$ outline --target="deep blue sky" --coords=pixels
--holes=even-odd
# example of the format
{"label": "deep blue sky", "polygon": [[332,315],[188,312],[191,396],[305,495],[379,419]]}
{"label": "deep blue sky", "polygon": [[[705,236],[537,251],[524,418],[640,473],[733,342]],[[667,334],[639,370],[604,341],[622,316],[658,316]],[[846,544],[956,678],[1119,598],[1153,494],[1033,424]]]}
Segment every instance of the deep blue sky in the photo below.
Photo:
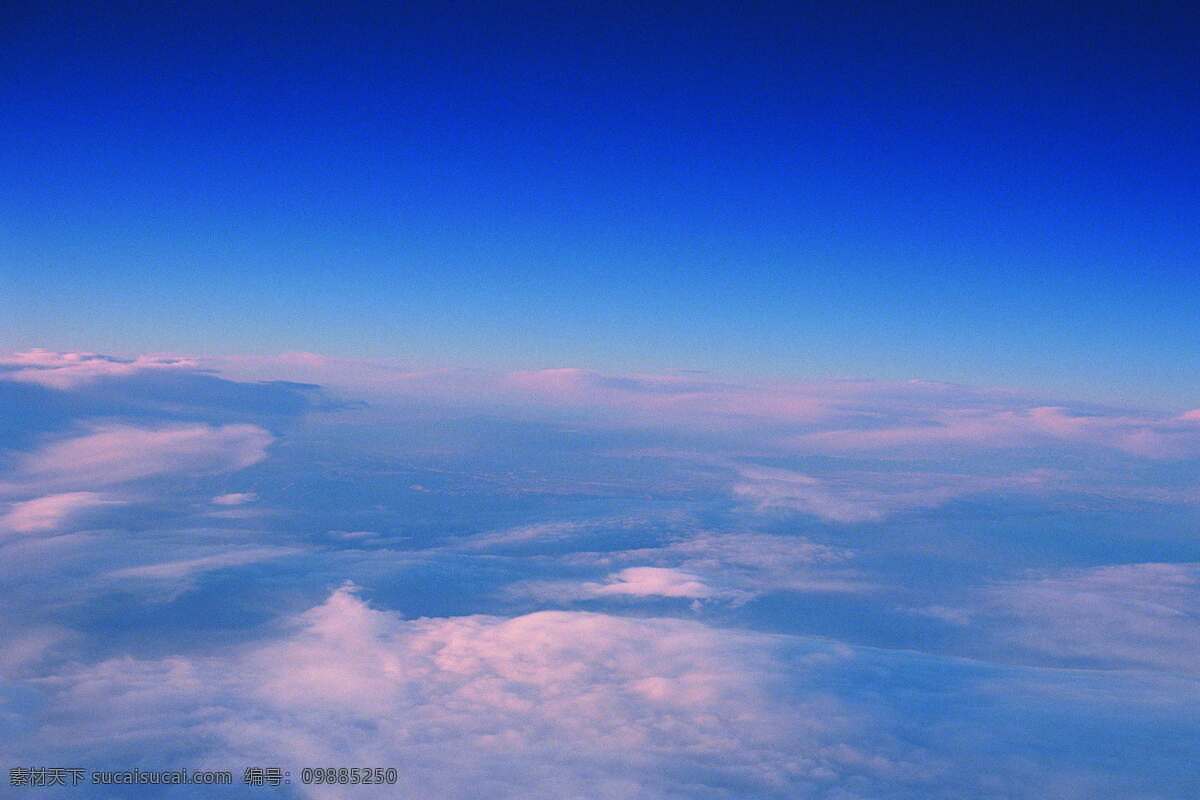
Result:
{"label": "deep blue sky", "polygon": [[402,11],[239,4],[223,11],[117,4],[95,12],[5,7],[0,32],[0,344],[125,352],[262,353],[295,350],[491,366],[585,366],[611,370],[685,367],[764,375],[918,377],[1018,386],[1190,408],[1200,396],[1200,135],[1200,26],[1183,5],[1074,10],[970,3],[887,8],[876,4],[668,6],[596,4],[605,14],[547,6],[410,5]]}

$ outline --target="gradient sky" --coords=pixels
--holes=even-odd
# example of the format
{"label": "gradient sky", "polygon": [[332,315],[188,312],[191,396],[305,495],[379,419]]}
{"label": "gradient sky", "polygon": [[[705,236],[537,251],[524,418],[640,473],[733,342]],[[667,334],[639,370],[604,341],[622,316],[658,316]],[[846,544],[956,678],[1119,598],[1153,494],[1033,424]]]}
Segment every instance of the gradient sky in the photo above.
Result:
{"label": "gradient sky", "polygon": [[[711,5],[322,4],[0,4],[0,774],[6,795],[64,800],[395,800],[1179,800],[1200,795],[1200,15],[1179,5],[1078,11],[1039,3]],[[13,768],[230,769],[234,785],[17,787]],[[309,785],[304,767],[393,767],[397,785]],[[279,788],[246,785],[247,766],[290,770]]]}
{"label": "gradient sky", "polygon": [[6,6],[0,23],[0,338],[11,350],[37,346],[134,354],[150,350],[208,354],[303,351],[501,368],[710,369],[743,376],[925,378],[1034,388],[1088,398],[1187,409],[1200,393],[1200,235],[1200,63],[1196,14],[1163,3],[1123,10],[943,4],[901,9],[872,4],[628,6],[605,13],[539,6],[292,7],[286,15],[259,3],[189,9],[117,3],[96,11]]}

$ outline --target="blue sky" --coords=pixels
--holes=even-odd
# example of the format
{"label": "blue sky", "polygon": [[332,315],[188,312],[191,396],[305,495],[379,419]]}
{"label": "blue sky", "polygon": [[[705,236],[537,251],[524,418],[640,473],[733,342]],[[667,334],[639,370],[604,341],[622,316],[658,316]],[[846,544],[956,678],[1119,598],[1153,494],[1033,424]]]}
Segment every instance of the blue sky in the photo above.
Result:
{"label": "blue sky", "polygon": [[1181,408],[1196,395],[1196,150],[1194,20],[1165,10],[1102,14],[1040,8],[827,9],[759,6],[734,15],[720,6],[583,13],[534,7],[382,10],[370,6],[281,16],[257,9],[151,12],[118,4],[109,11],[15,14],[5,28],[3,248],[3,335],[17,347],[224,354],[305,351],[512,368],[581,366],[613,370],[699,368],[752,376],[920,378],[1035,388]]}
{"label": "blue sky", "polygon": [[[520,5],[163,8],[123,3],[4,10],[0,31],[0,766],[16,796],[132,800],[222,797],[673,800],[1175,799],[1200,793],[1200,406],[1197,19],[1183,8],[1087,9],[1014,4],[547,7]],[[59,766],[96,770],[230,769],[235,786],[16,788],[11,769]],[[303,767],[394,767],[397,786],[305,785]],[[241,783],[249,766],[288,769],[289,782],[271,789]]]}

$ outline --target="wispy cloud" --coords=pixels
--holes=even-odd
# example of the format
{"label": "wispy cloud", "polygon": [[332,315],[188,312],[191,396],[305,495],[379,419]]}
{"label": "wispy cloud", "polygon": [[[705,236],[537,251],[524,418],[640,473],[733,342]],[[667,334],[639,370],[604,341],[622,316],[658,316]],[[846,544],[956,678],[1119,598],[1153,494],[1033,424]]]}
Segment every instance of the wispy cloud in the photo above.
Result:
{"label": "wispy cloud", "polygon": [[205,555],[126,567],[113,570],[104,575],[102,581],[116,582],[126,588],[136,588],[135,584],[142,583],[157,591],[166,590],[169,597],[173,598],[193,588],[198,577],[206,573],[266,562],[306,552],[303,548],[268,546],[245,546],[224,549]]}
{"label": "wispy cloud", "polygon": [[12,503],[0,517],[0,531],[8,531],[18,533],[30,533],[60,530],[65,523],[88,509],[121,503],[94,492],[78,491],[49,495],[28,500]]}
{"label": "wispy cloud", "polygon": [[0,483],[0,492],[11,493],[35,490],[70,489],[88,490],[166,474],[213,474],[241,469],[263,460],[274,437],[256,425],[241,424],[218,426],[193,424],[155,427],[141,427],[129,425],[108,425],[92,427],[86,434],[55,440],[18,458],[9,480]]}
{"label": "wispy cloud", "polygon": [[1051,470],[1034,470],[1010,475],[994,476],[935,472],[844,470],[817,477],[792,470],[751,465],[736,466],[738,478],[732,486],[733,493],[759,512],[786,511],[806,513],[836,523],[876,522],[897,513],[940,506],[958,497],[997,491],[1043,491],[1060,477]]}
{"label": "wispy cloud", "polygon": [[1000,617],[995,621],[1004,640],[1026,652],[1089,665],[1153,668],[1200,676],[1200,564],[1138,563],[1059,572],[1007,583],[988,590],[983,611]]}
{"label": "wispy cloud", "polygon": [[[926,380],[894,381],[857,380],[738,382],[690,372],[609,374],[573,367],[499,373],[471,370],[416,369],[388,361],[351,361],[311,356],[302,360],[283,357],[255,361],[261,371],[272,365],[276,375],[301,368],[309,378],[399,396],[435,398],[485,406],[544,407],[600,414],[609,422],[624,420],[633,425],[663,425],[694,431],[735,431],[757,444],[783,452],[839,454],[885,453],[906,457],[926,457],[930,451],[1010,450],[1053,447],[1100,449],[1140,459],[1176,459],[1200,457],[1200,410],[1188,409],[1172,414],[1071,404],[1026,391],[978,388]],[[208,362],[214,368],[245,369],[245,362],[227,360]]]}
{"label": "wispy cloud", "polygon": [[947,409],[931,408],[920,424],[899,424],[818,431],[797,436],[790,440],[797,448],[817,452],[840,453],[871,451],[899,451],[942,446],[995,449],[1007,449],[1059,443],[1111,449],[1133,456],[1155,459],[1195,457],[1200,455],[1200,426],[1187,414],[1161,417],[1078,413],[1062,407],[1035,406],[1004,409]]}
{"label": "wispy cloud", "polygon": [[223,506],[238,506],[254,502],[258,499],[258,495],[253,492],[235,492],[215,496],[211,501],[214,505]]}
{"label": "wispy cloud", "polygon": [[124,568],[109,572],[108,576],[114,578],[139,578],[157,580],[173,580],[190,577],[198,573],[235,566],[239,566],[294,554],[301,551],[295,548],[265,547],[239,549],[206,556]]}
{"label": "wispy cloud", "polygon": [[[11,621],[6,624],[0,624],[0,636],[6,644],[0,650],[0,678],[13,679],[24,676],[33,667],[43,660],[51,650],[72,638],[72,633],[59,627],[49,626],[13,625]],[[0,719],[4,717],[2,705],[0,705]]]}
{"label": "wispy cloud", "polygon": [[853,552],[811,542],[801,537],[751,533],[702,533],[666,542],[662,546],[597,552],[573,552],[556,558],[564,567],[614,570],[599,580],[537,580],[520,582],[508,588],[511,595],[559,603],[608,598],[675,598],[740,604],[771,592],[809,592],[830,593],[871,591],[872,586],[850,567]]}

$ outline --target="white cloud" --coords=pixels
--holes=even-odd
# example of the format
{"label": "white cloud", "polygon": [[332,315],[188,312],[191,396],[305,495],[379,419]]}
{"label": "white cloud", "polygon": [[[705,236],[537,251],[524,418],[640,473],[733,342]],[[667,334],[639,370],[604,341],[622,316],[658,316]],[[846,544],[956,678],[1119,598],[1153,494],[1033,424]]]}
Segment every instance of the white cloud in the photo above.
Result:
{"label": "white cloud", "polygon": [[327,534],[334,538],[347,541],[351,541],[369,539],[373,539],[379,537],[380,533],[375,531],[361,530],[352,531],[332,530]]}
{"label": "white cloud", "polygon": [[236,506],[254,502],[258,499],[258,495],[253,492],[237,492],[223,494],[212,498],[211,502],[216,505],[223,506]]}

